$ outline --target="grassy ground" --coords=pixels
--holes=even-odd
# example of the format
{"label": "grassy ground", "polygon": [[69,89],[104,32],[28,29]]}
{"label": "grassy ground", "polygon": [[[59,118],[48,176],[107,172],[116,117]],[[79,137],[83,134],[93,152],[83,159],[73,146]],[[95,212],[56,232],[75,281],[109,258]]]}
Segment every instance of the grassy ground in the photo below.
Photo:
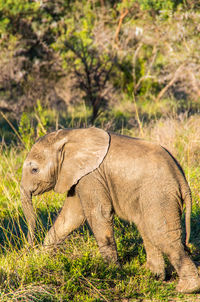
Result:
{"label": "grassy ground", "polygon": [[[175,288],[177,281],[177,276],[166,259],[167,278],[165,282],[161,282],[155,279],[145,267],[146,257],[141,238],[134,226],[115,218],[115,234],[121,267],[119,268],[114,265],[109,266],[103,262],[98,250],[94,237],[87,225],[72,233],[64,244],[55,251],[45,252],[41,247],[41,243],[47,230],[54,220],[64,201],[65,196],[50,192],[34,198],[33,202],[38,214],[37,239],[36,247],[32,250],[27,244],[25,235],[27,231],[26,223],[21,209],[19,188],[22,164],[27,152],[22,146],[11,145],[7,147],[2,143],[0,161],[0,297],[0,301],[90,301],[124,301],[200,301],[200,295],[184,295],[176,293]],[[188,119],[180,118],[161,119],[145,127],[141,121],[140,128],[122,127],[117,131],[134,136],[142,136],[146,139],[160,143],[169,149],[180,162],[184,169],[192,190],[193,201],[191,245],[192,257],[196,264],[200,264],[200,192],[199,182],[200,174],[199,162],[200,158],[200,134],[199,125],[200,119],[197,115]],[[101,124],[109,129],[108,125]]]}

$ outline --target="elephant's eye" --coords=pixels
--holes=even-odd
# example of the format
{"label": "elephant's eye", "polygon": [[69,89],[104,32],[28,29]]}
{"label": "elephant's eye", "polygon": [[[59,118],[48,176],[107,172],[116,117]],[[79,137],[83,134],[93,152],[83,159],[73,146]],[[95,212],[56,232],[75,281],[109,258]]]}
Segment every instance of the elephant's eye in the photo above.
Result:
{"label": "elephant's eye", "polygon": [[31,173],[33,174],[37,174],[39,171],[39,169],[37,168],[32,168]]}

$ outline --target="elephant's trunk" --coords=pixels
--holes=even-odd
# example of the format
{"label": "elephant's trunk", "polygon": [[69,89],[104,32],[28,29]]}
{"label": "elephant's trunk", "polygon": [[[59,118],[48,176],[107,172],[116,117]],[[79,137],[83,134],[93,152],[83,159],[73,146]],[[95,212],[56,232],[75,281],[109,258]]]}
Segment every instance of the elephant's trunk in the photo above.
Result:
{"label": "elephant's trunk", "polygon": [[33,208],[32,201],[32,194],[31,192],[24,189],[22,185],[20,189],[22,206],[24,212],[28,227],[28,236],[27,236],[29,245],[30,244],[33,245],[34,239],[34,232],[36,224],[36,216]]}

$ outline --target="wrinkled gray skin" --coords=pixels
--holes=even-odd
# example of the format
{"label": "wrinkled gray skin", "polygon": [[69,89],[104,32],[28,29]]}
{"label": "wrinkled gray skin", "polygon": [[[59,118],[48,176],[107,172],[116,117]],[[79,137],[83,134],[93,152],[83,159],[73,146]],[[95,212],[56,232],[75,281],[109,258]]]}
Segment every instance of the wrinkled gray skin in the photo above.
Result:
{"label": "wrinkled gray skin", "polygon": [[23,208],[29,228],[28,241],[32,244],[34,239],[35,219],[36,218],[31,201],[32,195],[41,194],[52,189],[56,192],[61,193],[68,192],[68,196],[62,210],[54,224],[49,231],[44,241],[44,246],[48,247],[60,244],[70,233],[81,225],[87,220],[93,232],[102,255],[108,261],[117,261],[117,254],[113,231],[113,217],[114,213],[125,220],[135,223],[143,239],[147,255],[147,267],[156,275],[163,279],[165,278],[165,272],[163,254],[167,256],[179,275],[179,282],[176,289],[180,292],[194,292],[200,290],[200,280],[197,269],[185,251],[182,242],[181,215],[184,201],[186,205],[186,222],[187,242],[189,238],[190,228],[191,194],[182,169],[168,151],[158,145],[138,139],[108,133],[100,129],[94,128],[85,129],[61,130],[48,134],[36,142],[29,153],[24,163],[21,184],[21,195]]}

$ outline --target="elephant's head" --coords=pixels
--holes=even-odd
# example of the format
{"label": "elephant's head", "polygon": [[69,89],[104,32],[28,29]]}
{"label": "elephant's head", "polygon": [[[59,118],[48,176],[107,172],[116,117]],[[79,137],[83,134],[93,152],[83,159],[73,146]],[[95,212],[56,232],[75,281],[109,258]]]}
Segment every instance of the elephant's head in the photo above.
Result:
{"label": "elephant's head", "polygon": [[107,153],[109,145],[109,137],[108,133],[100,129],[92,127],[87,129],[60,130],[51,133],[41,138],[34,144],[25,161],[23,167],[21,186],[21,199],[24,212],[28,225],[29,230],[28,235],[28,240],[31,245],[33,242],[36,216],[33,209],[32,202],[32,195],[38,195],[51,190],[53,188],[55,192],[62,193],[66,192],[74,185],[85,175],[91,172],[99,166]]}

